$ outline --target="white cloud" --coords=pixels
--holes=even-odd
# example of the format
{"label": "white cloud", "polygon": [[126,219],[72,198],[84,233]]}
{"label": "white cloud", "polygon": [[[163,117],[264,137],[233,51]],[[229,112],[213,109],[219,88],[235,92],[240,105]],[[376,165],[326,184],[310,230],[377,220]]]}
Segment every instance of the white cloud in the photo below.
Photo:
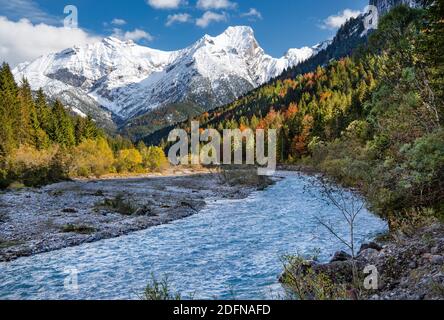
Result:
{"label": "white cloud", "polygon": [[58,19],[50,15],[43,11],[35,1],[31,0],[0,0],[1,15],[10,17],[10,19],[17,20],[25,18],[29,20],[34,23],[40,23],[40,22],[48,24],[61,24],[62,18]]}
{"label": "white cloud", "polygon": [[135,29],[132,31],[124,31],[118,28],[114,28],[112,36],[118,38],[122,40],[130,40],[135,41],[144,40],[151,41],[155,38],[152,35],[145,31],[140,29]]}
{"label": "white cloud", "polygon": [[246,17],[253,18],[262,19],[262,14],[258,10],[254,8],[250,8],[250,10],[248,12],[241,14],[241,17]]}
{"label": "white cloud", "polygon": [[222,22],[227,21],[227,15],[224,13],[220,14],[210,11],[208,11],[204,13],[202,17],[196,20],[196,25],[202,28],[206,28],[207,27],[213,22]]}
{"label": "white cloud", "polygon": [[121,26],[126,24],[127,22],[123,19],[116,18],[112,20],[111,24]]}
{"label": "white cloud", "polygon": [[192,18],[190,14],[184,13],[180,13],[182,14],[178,14],[168,15],[167,19],[166,26],[170,26],[174,24],[175,23],[184,23],[191,22],[192,20]]}
{"label": "white cloud", "polygon": [[204,10],[215,9],[232,9],[236,7],[237,5],[236,3],[232,2],[229,0],[198,0],[197,5],[197,7]]}
{"label": "white cloud", "polygon": [[343,12],[336,15],[329,16],[328,18],[324,20],[322,26],[321,24],[321,28],[326,29],[335,29],[339,28],[347,21],[352,18],[355,18],[361,14],[361,13],[362,12],[349,9],[345,9]]}
{"label": "white cloud", "polygon": [[61,27],[51,26],[43,23],[35,24],[26,19],[22,19],[16,22],[12,21],[5,17],[0,16],[0,62],[5,61],[14,66],[19,63],[33,60],[42,55],[60,51],[67,48],[77,45],[78,46],[100,41],[100,38],[91,35],[80,29],[72,29]]}
{"label": "white cloud", "polygon": [[179,7],[183,1],[181,0],[147,0],[147,3],[152,7],[156,9],[174,9]]}

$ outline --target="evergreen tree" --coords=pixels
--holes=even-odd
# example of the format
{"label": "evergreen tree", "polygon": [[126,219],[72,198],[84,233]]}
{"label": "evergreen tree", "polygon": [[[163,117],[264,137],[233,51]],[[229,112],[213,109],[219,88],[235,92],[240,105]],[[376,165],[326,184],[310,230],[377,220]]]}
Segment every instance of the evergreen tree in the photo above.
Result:
{"label": "evergreen tree", "polygon": [[48,105],[46,99],[45,95],[42,89],[40,88],[37,92],[35,101],[35,105],[37,117],[41,129],[42,129],[47,133],[49,133],[50,128],[51,110]]}
{"label": "evergreen tree", "polygon": [[37,148],[39,142],[37,136],[40,128],[36,112],[35,104],[33,98],[31,89],[29,84],[27,80],[23,77],[21,86],[19,88],[19,99],[20,103],[19,108],[20,112],[19,113],[17,133],[18,133],[17,137],[19,144],[23,144],[32,146]]}
{"label": "evergreen tree", "polygon": [[78,117],[75,122],[75,135],[76,145],[77,145],[81,144],[84,140],[85,124],[84,118],[80,117]]}
{"label": "evergreen tree", "polygon": [[85,118],[81,117],[77,117],[75,123],[75,132],[76,144],[79,144],[85,140],[91,139],[95,139],[99,136],[98,130],[94,122],[90,116],[89,116]]}
{"label": "evergreen tree", "polygon": [[99,131],[94,121],[90,115],[88,115],[85,119],[86,121],[85,132],[84,134],[85,138],[90,139],[96,139],[99,135]]}
{"label": "evergreen tree", "polygon": [[432,97],[428,88],[424,88],[424,98],[430,103],[429,107],[437,109],[433,112],[437,113],[437,119],[442,125],[444,122],[444,1],[423,0],[423,4],[428,7],[425,21],[422,30],[416,57],[421,62],[420,70],[424,72],[424,78],[429,77],[433,91]]}
{"label": "evergreen tree", "polygon": [[69,116],[64,107],[60,101],[56,100],[52,109],[50,124],[50,136],[51,140],[60,145],[64,147],[70,147],[74,146],[76,142],[73,122],[71,117]]}
{"label": "evergreen tree", "polygon": [[14,148],[18,146],[16,139],[16,131],[19,114],[19,108],[18,89],[8,64],[4,63],[0,70],[0,155],[6,155]]}

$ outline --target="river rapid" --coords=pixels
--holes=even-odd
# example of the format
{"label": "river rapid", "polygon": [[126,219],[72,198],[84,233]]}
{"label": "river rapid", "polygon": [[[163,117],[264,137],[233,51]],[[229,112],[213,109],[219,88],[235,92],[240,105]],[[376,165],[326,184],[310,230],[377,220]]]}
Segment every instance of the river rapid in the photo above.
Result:
{"label": "river rapid", "polygon": [[[8,263],[0,263],[0,299],[139,299],[144,288],[153,276],[160,279],[167,276],[172,289],[181,293],[185,297],[192,297],[196,299],[274,299],[283,297],[283,291],[278,279],[282,271],[282,256],[289,254],[310,255],[317,251],[320,261],[327,261],[337,250],[347,249],[320,224],[318,218],[329,222],[341,236],[347,237],[348,227],[339,210],[322,199],[321,190],[311,182],[315,178],[292,172],[278,172],[283,179],[264,191],[259,191],[242,200],[222,200],[210,202],[201,212],[188,218],[124,236],[19,259]],[[386,222],[364,209],[356,222],[356,236],[358,245],[387,230]]]}

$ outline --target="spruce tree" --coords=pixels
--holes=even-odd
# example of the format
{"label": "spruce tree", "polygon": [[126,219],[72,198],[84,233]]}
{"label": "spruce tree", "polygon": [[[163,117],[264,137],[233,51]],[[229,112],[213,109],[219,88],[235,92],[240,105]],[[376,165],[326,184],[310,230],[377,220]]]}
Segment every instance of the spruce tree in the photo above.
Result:
{"label": "spruce tree", "polygon": [[75,121],[75,134],[76,144],[79,144],[85,140],[90,139],[97,139],[99,135],[99,131],[96,126],[91,116],[89,116],[85,118],[81,117],[77,117]]}
{"label": "spruce tree", "polygon": [[6,156],[13,148],[18,146],[15,136],[16,121],[18,118],[19,105],[18,94],[18,89],[8,64],[4,63],[0,70],[0,155]]}
{"label": "spruce tree", "polygon": [[37,118],[41,129],[48,133],[49,131],[50,126],[51,110],[48,105],[47,102],[45,95],[42,89],[40,88],[37,93],[36,96],[35,105]]}
{"label": "spruce tree", "polygon": [[20,103],[19,108],[19,118],[17,119],[18,123],[17,131],[18,135],[17,138],[20,144],[30,145],[38,148],[37,142],[38,143],[36,136],[39,129],[39,124],[37,118],[36,111],[31,89],[29,83],[24,77],[21,84],[19,88],[19,99]]}
{"label": "spruce tree", "polygon": [[73,123],[72,119],[68,114],[65,109],[62,103],[58,100],[55,101],[52,111],[51,118],[50,138],[56,143],[64,147],[71,147],[75,145],[76,141],[75,136],[75,132]]}
{"label": "spruce tree", "polygon": [[96,139],[98,136],[98,130],[94,121],[90,115],[88,115],[85,119],[85,128],[84,137],[87,139]]}

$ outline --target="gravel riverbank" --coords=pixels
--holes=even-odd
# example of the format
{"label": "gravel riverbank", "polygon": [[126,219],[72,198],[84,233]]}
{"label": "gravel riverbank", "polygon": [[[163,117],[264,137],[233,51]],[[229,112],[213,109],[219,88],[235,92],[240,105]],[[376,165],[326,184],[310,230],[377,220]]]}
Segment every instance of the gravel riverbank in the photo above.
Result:
{"label": "gravel riverbank", "polygon": [[195,172],[188,171],[165,176],[160,176],[63,182],[36,189],[24,189],[0,193],[0,261],[10,261],[20,257],[27,256],[119,236],[188,217],[199,212],[209,202],[221,199],[243,199],[254,191],[262,188],[272,182],[267,180],[256,183],[240,184],[228,184],[225,176],[204,170]]}

